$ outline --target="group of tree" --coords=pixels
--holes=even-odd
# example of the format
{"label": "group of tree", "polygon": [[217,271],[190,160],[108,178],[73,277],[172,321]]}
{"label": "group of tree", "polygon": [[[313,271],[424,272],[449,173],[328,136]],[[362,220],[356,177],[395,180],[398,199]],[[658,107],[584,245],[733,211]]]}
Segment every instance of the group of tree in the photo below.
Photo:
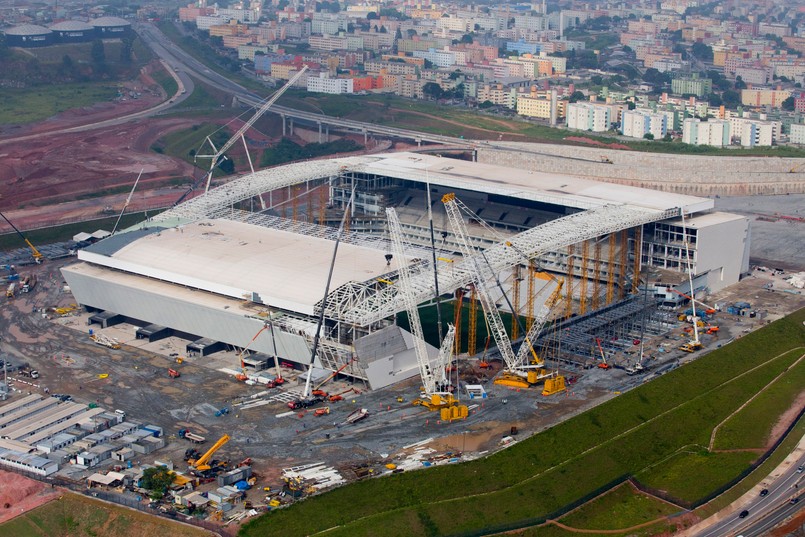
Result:
{"label": "group of tree", "polygon": [[[453,89],[445,90],[436,82],[428,82],[423,85],[422,91],[425,97],[435,100],[444,99],[464,99],[464,83],[457,84]],[[456,73],[451,73],[451,77]]]}
{"label": "group of tree", "polygon": [[262,156],[260,165],[264,167],[277,165],[304,159],[340,153],[357,151],[363,149],[363,146],[350,139],[343,138],[332,142],[322,143],[310,143],[302,146],[287,138],[283,137],[279,143],[274,147],[265,150]]}

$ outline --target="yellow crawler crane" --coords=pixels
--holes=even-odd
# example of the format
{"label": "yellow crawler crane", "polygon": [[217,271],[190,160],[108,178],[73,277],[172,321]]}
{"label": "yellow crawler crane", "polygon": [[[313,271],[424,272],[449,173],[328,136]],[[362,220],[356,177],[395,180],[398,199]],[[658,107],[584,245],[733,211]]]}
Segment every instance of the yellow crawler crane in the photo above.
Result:
{"label": "yellow crawler crane", "polygon": [[445,372],[451,361],[455,334],[455,326],[449,323],[447,333],[442,341],[438,356],[435,362],[430,359],[424,339],[419,313],[415,299],[411,292],[409,263],[406,257],[402,237],[402,229],[396,211],[392,207],[386,210],[393,250],[399,266],[398,293],[403,299],[406,306],[422,383],[422,397],[412,403],[423,406],[432,411],[440,411],[441,420],[448,421],[466,418],[469,413],[467,406],[461,404],[450,391],[450,382]]}

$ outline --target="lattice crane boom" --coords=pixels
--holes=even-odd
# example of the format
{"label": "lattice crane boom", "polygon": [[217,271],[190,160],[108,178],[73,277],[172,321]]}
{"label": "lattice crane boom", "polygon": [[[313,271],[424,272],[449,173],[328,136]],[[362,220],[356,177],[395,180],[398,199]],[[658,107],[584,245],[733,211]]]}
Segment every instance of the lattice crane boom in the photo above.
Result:
{"label": "lattice crane boom", "polygon": [[535,364],[540,367],[544,365],[544,361],[535,352],[534,345],[552,310],[561,295],[561,292],[564,282],[551,275],[551,280],[555,282],[557,286],[553,292],[543,305],[538,313],[535,317],[530,328],[525,336],[516,356],[517,363],[524,368],[526,363],[526,357],[530,351],[533,355]]}
{"label": "lattice crane boom", "polygon": [[264,113],[304,74],[308,67],[305,65],[283,86],[273,94],[271,98],[262,105],[249,120],[244,123],[232,137],[217,150],[213,147],[216,152],[212,155],[199,155],[199,157],[207,157],[211,158],[211,162],[207,182],[204,193],[208,192],[212,176],[212,173],[219,160],[238,140],[242,138],[245,134]]}
{"label": "lattice crane boom", "polygon": [[470,267],[474,274],[477,294],[488,323],[489,327],[508,370],[513,372],[518,369],[515,356],[503,322],[495,304],[491,298],[486,282],[494,278],[491,268],[480,260],[475,248],[471,246],[466,226],[460,213],[460,207],[454,194],[450,193],[445,195],[442,199],[452,228],[465,260],[471,260]]}
{"label": "lattice crane boom", "polygon": [[[437,372],[435,373],[428,354],[420,319],[417,303],[411,291],[409,268],[406,259],[402,236],[402,229],[398,217],[394,208],[387,208],[386,213],[389,226],[389,234],[392,240],[393,252],[398,261],[399,273],[397,292],[403,299],[408,316],[411,330],[413,337],[414,348],[425,394],[429,396],[437,392]],[[441,371],[444,376],[444,370],[442,366]]]}

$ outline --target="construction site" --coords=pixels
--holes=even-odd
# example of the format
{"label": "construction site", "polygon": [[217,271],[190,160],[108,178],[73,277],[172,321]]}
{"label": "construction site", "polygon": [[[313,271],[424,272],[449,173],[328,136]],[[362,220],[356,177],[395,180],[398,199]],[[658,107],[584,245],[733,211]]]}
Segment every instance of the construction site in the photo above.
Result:
{"label": "construction site", "polygon": [[27,241],[31,265],[4,268],[8,287],[2,347],[9,389],[0,412],[21,436],[3,436],[0,465],[108,490],[127,498],[144,497],[138,483],[146,467],[165,465],[179,474],[168,500],[154,506],[223,522],[239,520],[348,481],[476,458],[531,435],[681,365],[803,305],[796,278],[779,269],[749,266],[748,218],[714,210],[714,200],[411,153],[294,163],[244,176],[77,251],[78,258],[51,259]]}

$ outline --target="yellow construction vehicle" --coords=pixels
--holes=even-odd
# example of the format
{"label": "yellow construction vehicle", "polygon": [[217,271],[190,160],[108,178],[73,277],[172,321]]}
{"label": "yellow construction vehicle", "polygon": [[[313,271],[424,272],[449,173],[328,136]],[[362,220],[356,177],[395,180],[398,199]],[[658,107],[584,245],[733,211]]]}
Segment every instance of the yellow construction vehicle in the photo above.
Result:
{"label": "yellow construction vehicle", "polygon": [[211,466],[208,464],[215,452],[228,442],[230,439],[230,435],[224,434],[212,447],[197,460],[192,459],[188,460],[191,469],[203,472],[210,470]]}
{"label": "yellow construction vehicle", "polygon": [[692,353],[702,348],[701,342],[693,340],[695,341],[690,341],[683,344],[678,348],[685,352]]}

